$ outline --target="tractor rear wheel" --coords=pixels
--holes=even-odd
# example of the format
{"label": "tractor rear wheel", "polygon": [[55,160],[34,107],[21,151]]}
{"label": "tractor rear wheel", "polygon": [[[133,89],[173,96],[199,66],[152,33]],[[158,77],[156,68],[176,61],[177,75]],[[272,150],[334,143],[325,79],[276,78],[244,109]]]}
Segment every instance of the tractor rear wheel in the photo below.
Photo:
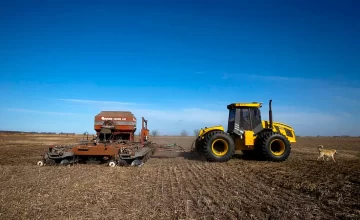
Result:
{"label": "tractor rear wheel", "polygon": [[226,133],[222,131],[212,131],[212,132],[207,133],[204,139],[202,150],[204,155],[208,161],[213,162],[225,162],[231,159],[235,152],[235,145],[234,141],[229,134]]}
{"label": "tractor rear wheel", "polygon": [[291,149],[291,145],[289,141],[285,136],[278,132],[268,131],[264,131],[263,133],[259,134],[256,141],[255,148],[256,151],[263,159],[276,162],[285,161],[288,157],[290,155]]}

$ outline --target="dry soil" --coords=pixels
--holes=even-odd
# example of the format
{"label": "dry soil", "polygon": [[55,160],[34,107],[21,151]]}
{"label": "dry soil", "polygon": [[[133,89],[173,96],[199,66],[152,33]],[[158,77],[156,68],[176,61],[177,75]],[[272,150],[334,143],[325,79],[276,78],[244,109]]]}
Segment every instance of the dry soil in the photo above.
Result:
{"label": "dry soil", "polygon": [[[165,151],[156,153],[141,167],[119,167],[111,168],[106,166],[84,164],[67,167],[59,166],[37,167],[36,163],[51,144],[73,143],[82,138],[80,136],[0,134],[0,219],[182,219],[360,219],[360,138],[328,138],[318,137],[310,138],[300,137],[297,143],[292,146],[292,153],[287,161],[280,163],[246,160],[239,157],[225,163],[211,163],[204,161],[194,153],[189,152],[194,137],[153,137],[152,141],[162,144],[176,143],[184,148],[186,152]],[[336,156],[337,163],[330,161],[317,161],[317,144],[323,144],[325,148],[336,148],[340,154]]]}

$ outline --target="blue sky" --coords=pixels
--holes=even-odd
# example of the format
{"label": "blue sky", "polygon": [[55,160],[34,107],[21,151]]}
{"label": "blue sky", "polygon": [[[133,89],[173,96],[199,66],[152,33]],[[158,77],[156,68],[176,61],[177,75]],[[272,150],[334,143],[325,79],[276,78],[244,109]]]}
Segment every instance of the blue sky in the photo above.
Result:
{"label": "blue sky", "polygon": [[195,128],[220,124],[226,127],[228,114],[226,105],[233,102],[264,101],[263,118],[267,120],[268,100],[272,98],[274,119],[291,125],[299,135],[360,135],[360,118],[358,111],[360,104],[360,26],[359,3],[354,1],[139,1],[0,1],[0,83],[2,90],[0,101],[1,129],[12,130],[65,132],[93,132],[93,118],[100,110],[131,110],[139,120],[143,116],[149,120],[149,130],[157,129],[161,134],[179,134],[183,128],[191,134]]}

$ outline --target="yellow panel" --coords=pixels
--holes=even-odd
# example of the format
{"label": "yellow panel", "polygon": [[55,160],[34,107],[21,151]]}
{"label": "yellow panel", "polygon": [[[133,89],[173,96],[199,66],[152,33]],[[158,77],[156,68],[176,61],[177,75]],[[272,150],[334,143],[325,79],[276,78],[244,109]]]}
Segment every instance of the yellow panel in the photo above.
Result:
{"label": "yellow panel", "polygon": [[245,131],[244,135],[245,139],[245,146],[253,146],[254,144],[254,132],[252,131]]}
{"label": "yellow panel", "polygon": [[280,127],[279,129],[281,134],[284,134],[282,135],[287,136],[285,131],[283,127]]}
{"label": "yellow panel", "polygon": [[254,139],[255,139],[253,135],[254,134],[253,131],[245,131],[243,138],[242,140],[240,137],[239,137],[235,139],[235,146],[236,150],[252,150],[253,148],[254,143]]}
{"label": "yellow panel", "polygon": [[291,130],[292,134],[292,137],[288,136],[286,136],[287,138],[290,142],[291,143],[296,143],[296,135],[294,131],[295,130]]}
{"label": "yellow panel", "polygon": [[[272,130],[275,132],[277,132],[277,128],[276,130],[275,126],[279,127],[279,132],[286,136],[288,140],[292,143],[296,143],[296,137],[294,129],[290,126],[280,122],[273,122],[273,126]],[[263,120],[262,123],[263,128],[268,128],[269,122],[270,121],[267,121]],[[292,137],[287,135],[285,131],[285,129],[287,129],[291,131]]]}

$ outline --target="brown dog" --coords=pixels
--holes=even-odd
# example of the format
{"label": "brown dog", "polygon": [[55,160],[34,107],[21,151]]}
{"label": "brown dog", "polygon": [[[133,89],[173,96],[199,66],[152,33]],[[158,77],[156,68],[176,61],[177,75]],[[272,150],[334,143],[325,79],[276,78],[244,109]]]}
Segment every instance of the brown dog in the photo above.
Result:
{"label": "brown dog", "polygon": [[335,163],[337,161],[334,159],[334,155],[337,154],[337,150],[333,149],[323,149],[323,145],[318,145],[319,156],[317,160],[319,160],[321,158],[325,161],[324,157],[330,158],[330,157],[332,158]]}

